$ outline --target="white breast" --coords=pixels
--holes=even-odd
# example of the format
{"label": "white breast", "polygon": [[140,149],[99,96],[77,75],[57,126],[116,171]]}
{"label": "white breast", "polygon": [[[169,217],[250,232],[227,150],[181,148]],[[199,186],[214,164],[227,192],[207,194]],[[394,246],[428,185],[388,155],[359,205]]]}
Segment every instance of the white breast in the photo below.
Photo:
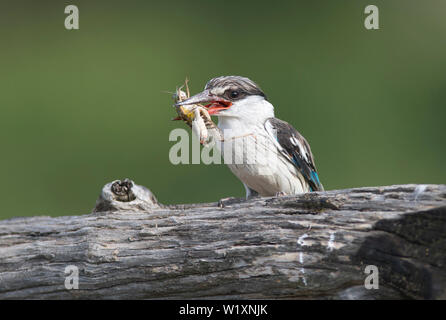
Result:
{"label": "white breast", "polygon": [[273,196],[279,192],[283,192],[287,194],[296,194],[310,191],[309,187],[302,176],[298,171],[279,151],[264,128],[263,123],[256,123],[250,124],[235,118],[222,118],[219,121],[218,127],[222,130],[224,140],[219,147],[220,151],[224,157],[224,161],[235,175],[250,188],[256,191],[262,196]]}

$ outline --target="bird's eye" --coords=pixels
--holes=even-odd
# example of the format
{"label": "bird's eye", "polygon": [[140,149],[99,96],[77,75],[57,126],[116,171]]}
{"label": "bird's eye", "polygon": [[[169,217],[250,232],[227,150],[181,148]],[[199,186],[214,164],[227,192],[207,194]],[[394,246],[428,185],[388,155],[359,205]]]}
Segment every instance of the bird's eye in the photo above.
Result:
{"label": "bird's eye", "polygon": [[235,90],[234,90],[230,92],[230,97],[233,98],[237,98],[239,96],[239,92]]}
{"label": "bird's eye", "polygon": [[232,88],[225,91],[224,96],[226,99],[231,100],[238,100],[244,97],[245,95],[244,91],[239,89]]}

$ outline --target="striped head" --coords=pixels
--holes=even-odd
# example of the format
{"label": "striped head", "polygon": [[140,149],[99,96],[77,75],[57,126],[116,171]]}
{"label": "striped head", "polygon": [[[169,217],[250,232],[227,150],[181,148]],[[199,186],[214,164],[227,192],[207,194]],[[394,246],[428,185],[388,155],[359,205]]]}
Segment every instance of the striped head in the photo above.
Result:
{"label": "striped head", "polygon": [[234,117],[248,120],[261,117],[265,119],[274,116],[274,111],[273,107],[267,100],[265,94],[257,84],[248,78],[239,76],[222,76],[209,80],[202,92],[184,101],[179,103],[179,105],[196,104],[204,104],[210,115],[216,115],[220,117]]}

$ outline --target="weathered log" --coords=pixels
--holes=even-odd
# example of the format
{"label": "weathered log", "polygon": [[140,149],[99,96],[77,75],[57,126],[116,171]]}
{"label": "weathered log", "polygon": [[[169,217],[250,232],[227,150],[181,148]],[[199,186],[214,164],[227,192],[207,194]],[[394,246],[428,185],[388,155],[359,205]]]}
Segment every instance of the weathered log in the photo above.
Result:
{"label": "weathered log", "polygon": [[[446,299],[446,185],[403,185],[350,189],[271,198],[259,198],[247,201],[236,201],[222,208],[215,203],[191,205],[164,206],[158,203],[149,190],[128,181],[118,181],[106,185],[93,213],[79,216],[16,218],[0,221],[0,299],[73,299],[228,298],[364,299]],[[364,270],[367,265],[377,266],[379,273],[379,289],[366,289],[364,285],[367,275]],[[65,287],[66,267],[71,265],[79,269],[79,288],[70,290]]]}

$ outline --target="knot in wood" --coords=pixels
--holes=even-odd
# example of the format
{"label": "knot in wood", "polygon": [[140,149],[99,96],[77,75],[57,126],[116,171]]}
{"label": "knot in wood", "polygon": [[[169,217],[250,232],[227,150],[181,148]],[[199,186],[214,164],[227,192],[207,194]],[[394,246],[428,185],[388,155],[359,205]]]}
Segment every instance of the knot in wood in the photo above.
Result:
{"label": "knot in wood", "polygon": [[132,191],[133,186],[133,182],[127,178],[123,180],[118,180],[112,184],[111,189],[112,193],[116,196],[116,200],[119,201],[124,202],[128,202],[132,201],[136,199],[136,197]]}

